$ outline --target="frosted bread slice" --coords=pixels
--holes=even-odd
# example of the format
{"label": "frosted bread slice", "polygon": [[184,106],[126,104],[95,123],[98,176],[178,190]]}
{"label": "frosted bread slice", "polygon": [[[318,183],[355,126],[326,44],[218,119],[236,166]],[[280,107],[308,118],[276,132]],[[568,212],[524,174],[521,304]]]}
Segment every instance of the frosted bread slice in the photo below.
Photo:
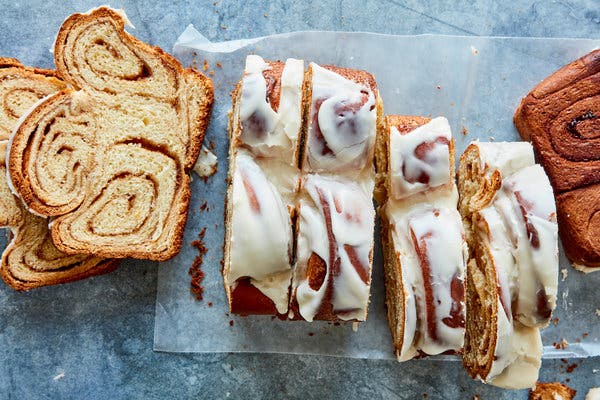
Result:
{"label": "frosted bread slice", "polygon": [[460,210],[468,236],[470,253],[467,269],[467,315],[463,364],[471,376],[500,387],[521,389],[532,387],[538,379],[542,350],[540,328],[548,324],[556,303],[557,289],[558,261],[556,211],[551,185],[541,166],[534,164],[533,149],[529,143],[484,143],[474,142],[467,147],[460,160],[458,185],[460,196]]}
{"label": "frosted bread slice", "polygon": [[249,55],[247,59],[243,76],[232,94],[232,109],[229,116],[230,153],[229,182],[225,220],[224,264],[223,275],[231,312],[238,314],[265,314],[286,316],[288,310],[290,281],[292,275],[296,204],[295,199],[299,184],[299,170],[298,163],[301,125],[302,121],[302,90],[304,75],[304,64],[302,60],[289,59],[284,62],[266,61],[256,55]]}
{"label": "frosted bread slice", "polygon": [[465,321],[464,277],[467,252],[465,236],[460,216],[457,210],[457,194],[454,182],[454,144],[448,122],[443,116],[433,119],[418,117],[390,115],[385,117],[385,129],[378,139],[377,164],[380,188],[379,211],[382,222],[381,240],[383,245],[387,314],[396,354],[399,361],[406,361],[416,356],[446,353],[457,353],[462,350]]}
{"label": "frosted bread slice", "polygon": [[0,275],[7,284],[17,290],[27,290],[37,287],[67,282],[107,272],[117,267],[116,261],[85,255],[67,255],[56,249],[51,240],[47,219],[32,214],[25,209],[21,202],[11,191],[8,185],[5,166],[7,145],[7,138],[21,116],[40,99],[65,88],[65,84],[54,77],[53,71],[24,67],[17,60],[0,58],[0,97],[3,105],[0,111],[0,172],[0,226],[9,227],[12,232],[11,241],[3,253],[0,265]]}
{"label": "frosted bread slice", "polygon": [[145,44],[124,31],[125,20],[121,13],[102,6],[85,14],[74,14],[65,21],[58,32],[54,50],[58,77],[73,86],[49,97],[31,111],[14,132],[8,158],[8,170],[13,186],[28,208],[37,214],[53,218],[50,227],[53,241],[60,250],[68,254],[85,253],[118,258],[128,257],[162,260],[172,257],[179,251],[190,197],[189,173],[199,153],[212,106],[213,90],[211,80],[191,69],[185,69],[173,58],[158,48]]}
{"label": "frosted bread slice", "polygon": [[340,321],[365,321],[368,315],[373,251],[374,209],[372,200],[375,177],[374,150],[377,133],[382,123],[382,101],[373,75],[365,71],[311,63],[308,69],[304,92],[304,116],[301,190],[299,190],[296,263],[292,284],[290,314],[293,319]]}

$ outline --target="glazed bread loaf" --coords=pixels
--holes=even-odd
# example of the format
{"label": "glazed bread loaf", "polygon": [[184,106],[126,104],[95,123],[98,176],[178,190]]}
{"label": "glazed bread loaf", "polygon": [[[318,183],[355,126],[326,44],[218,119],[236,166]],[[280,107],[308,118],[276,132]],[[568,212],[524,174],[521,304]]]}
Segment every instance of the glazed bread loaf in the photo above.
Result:
{"label": "glazed bread loaf", "polygon": [[12,185],[29,209],[37,214],[53,218],[50,228],[54,242],[59,249],[68,254],[85,253],[118,258],[128,257],[163,260],[173,257],[180,249],[190,195],[188,174],[198,156],[212,106],[213,92],[211,80],[191,69],[183,69],[176,60],[158,48],[143,43],[124,31],[125,16],[111,9],[102,7],[85,14],[74,14],[65,21],[58,32],[54,50],[57,75],[72,87],[50,96],[36,106],[22,121],[13,134],[8,157],[8,168]]}
{"label": "glazed bread loaf", "polygon": [[384,259],[387,315],[398,361],[406,361],[416,356],[460,352],[463,344],[465,316],[464,279],[467,248],[460,215],[457,210],[457,193],[454,181],[454,145],[449,124],[445,118],[439,117],[432,120],[428,118],[390,115],[385,117],[385,129],[378,139],[377,164],[380,188],[379,213],[382,223],[381,239]]}
{"label": "glazed bread loaf", "polygon": [[461,157],[458,176],[458,186],[460,197],[459,207],[467,234],[470,255],[467,270],[466,288],[467,316],[463,360],[463,364],[471,376],[500,387],[521,389],[532,387],[537,381],[542,351],[540,328],[548,324],[555,306],[557,296],[558,252],[556,215],[552,188],[541,166],[535,164],[531,145],[525,142],[509,143],[485,143],[475,142],[469,145]]}
{"label": "glazed bread loaf", "polygon": [[302,104],[302,90],[304,75],[304,64],[302,60],[289,59],[285,62],[265,61],[257,55],[249,55],[247,59],[243,77],[233,92],[229,124],[230,147],[229,182],[225,220],[224,265],[223,275],[231,312],[238,314],[264,314],[286,316],[289,302],[289,290],[293,266],[293,252],[295,224],[295,198],[299,184],[299,172],[298,161]]}
{"label": "glazed bread loaf", "polygon": [[45,70],[24,67],[17,60],[0,58],[0,96],[3,106],[0,110],[0,181],[0,226],[10,228],[12,232],[11,241],[3,253],[0,265],[0,275],[7,284],[17,290],[26,290],[42,286],[63,283],[107,272],[117,267],[117,262],[87,255],[67,255],[56,249],[50,237],[47,218],[34,215],[27,211],[20,200],[12,193],[8,186],[5,163],[6,162],[7,138],[21,116],[40,99],[65,88],[65,84],[54,77],[54,72]]}
{"label": "glazed bread loaf", "polygon": [[600,221],[598,214],[600,199],[600,122],[600,50],[595,50],[558,70],[535,87],[521,102],[514,116],[514,122],[523,139],[531,141],[542,164],[547,172],[555,192],[559,226],[562,243],[566,254],[576,268],[588,272],[600,268]]}

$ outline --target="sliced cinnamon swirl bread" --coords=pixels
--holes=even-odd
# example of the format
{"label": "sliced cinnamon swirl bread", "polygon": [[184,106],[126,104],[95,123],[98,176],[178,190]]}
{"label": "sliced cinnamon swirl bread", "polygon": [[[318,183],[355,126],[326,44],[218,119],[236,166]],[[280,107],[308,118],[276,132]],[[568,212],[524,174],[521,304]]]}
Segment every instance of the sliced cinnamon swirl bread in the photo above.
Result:
{"label": "sliced cinnamon swirl bread", "polygon": [[7,139],[20,117],[41,98],[65,88],[65,84],[53,76],[55,72],[24,67],[17,60],[0,58],[0,100],[3,105],[0,109],[0,226],[10,227],[12,231],[12,240],[4,252],[0,266],[0,275],[8,285],[18,290],[25,290],[37,287],[67,282],[110,271],[118,266],[116,261],[85,255],[67,255],[61,252],[53,245],[49,232],[47,219],[32,214],[25,209],[19,199],[13,195],[7,184],[5,162]]}
{"label": "sliced cinnamon swirl bread", "polygon": [[165,260],[177,254],[180,248],[190,195],[189,173],[199,153],[213,103],[213,90],[211,80],[191,69],[184,69],[175,59],[158,48],[147,45],[124,31],[126,20],[123,14],[102,6],[85,14],[74,14],[65,21],[58,32],[54,50],[58,76],[74,87],[50,96],[33,109],[14,132],[7,165],[13,186],[28,208],[37,214],[53,218],[50,227],[53,241],[60,250],[69,254],[84,253],[117,258],[130,257],[157,260]]}

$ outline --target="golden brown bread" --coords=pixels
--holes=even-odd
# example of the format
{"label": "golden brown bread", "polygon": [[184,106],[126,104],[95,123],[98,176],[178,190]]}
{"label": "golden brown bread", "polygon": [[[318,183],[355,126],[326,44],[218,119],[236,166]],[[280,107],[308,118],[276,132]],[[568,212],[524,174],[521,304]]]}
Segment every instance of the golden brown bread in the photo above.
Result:
{"label": "golden brown bread", "polygon": [[[32,214],[25,209],[21,202],[11,191],[7,183],[5,161],[8,141],[0,140],[0,226],[11,228],[12,236],[10,243],[3,253],[0,268],[0,275],[7,284],[17,290],[27,290],[42,286],[64,283],[108,272],[116,268],[118,264],[115,260],[107,260],[86,255],[67,255],[56,249],[50,237],[47,219]],[[0,110],[0,139],[7,138],[19,119],[35,103],[50,94],[66,88],[65,84],[54,77],[54,71],[25,67],[14,59],[0,58],[0,96],[3,106]]]}
{"label": "golden brown bread", "polygon": [[530,390],[529,395],[529,400],[571,400],[576,396],[576,391],[568,386],[559,382],[548,382],[544,383],[538,382],[536,385],[535,389]]}
{"label": "golden brown bread", "polygon": [[28,208],[41,215],[53,217],[51,230],[53,241],[60,250],[70,254],[85,253],[118,258],[131,257],[165,261],[179,252],[190,196],[189,173],[199,153],[213,102],[212,81],[192,69],[184,69],[175,59],[158,48],[147,45],[124,31],[125,18],[110,8],[102,7],[85,14],[74,14],[64,22],[57,36],[54,50],[58,76],[73,87],[51,96],[36,107],[23,121],[14,134],[8,161],[8,168],[13,185]]}
{"label": "golden brown bread", "polygon": [[596,216],[597,207],[594,201],[600,194],[600,101],[600,50],[595,50],[577,60],[565,66],[538,84],[521,102],[514,116],[514,122],[523,139],[530,140],[555,189],[561,238],[568,258],[578,267],[589,270],[600,267],[600,221]]}

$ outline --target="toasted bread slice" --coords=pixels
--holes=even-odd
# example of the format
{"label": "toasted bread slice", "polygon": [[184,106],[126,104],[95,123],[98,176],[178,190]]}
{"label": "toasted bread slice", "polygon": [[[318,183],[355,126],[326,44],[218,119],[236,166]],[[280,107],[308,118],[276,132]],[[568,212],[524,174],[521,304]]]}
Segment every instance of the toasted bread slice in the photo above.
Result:
{"label": "toasted bread slice", "polygon": [[554,400],[558,399],[563,400],[573,400],[576,394],[576,390],[573,389],[566,385],[559,382],[550,382],[542,383],[538,382],[535,387],[535,389],[531,389],[529,395],[529,400]]}
{"label": "toasted bread slice", "polygon": [[165,261],[180,250],[190,196],[189,173],[199,153],[213,103],[213,90],[211,80],[191,69],[184,69],[175,59],[158,48],[147,45],[125,32],[124,27],[126,20],[122,14],[103,6],[84,14],[74,14],[65,21],[58,32],[54,50],[58,76],[73,86],[45,99],[30,112],[14,132],[8,158],[8,168],[12,184],[28,208],[37,214],[52,217],[51,230],[53,241],[60,250],[69,254],[83,253],[116,258],[130,257]]}

